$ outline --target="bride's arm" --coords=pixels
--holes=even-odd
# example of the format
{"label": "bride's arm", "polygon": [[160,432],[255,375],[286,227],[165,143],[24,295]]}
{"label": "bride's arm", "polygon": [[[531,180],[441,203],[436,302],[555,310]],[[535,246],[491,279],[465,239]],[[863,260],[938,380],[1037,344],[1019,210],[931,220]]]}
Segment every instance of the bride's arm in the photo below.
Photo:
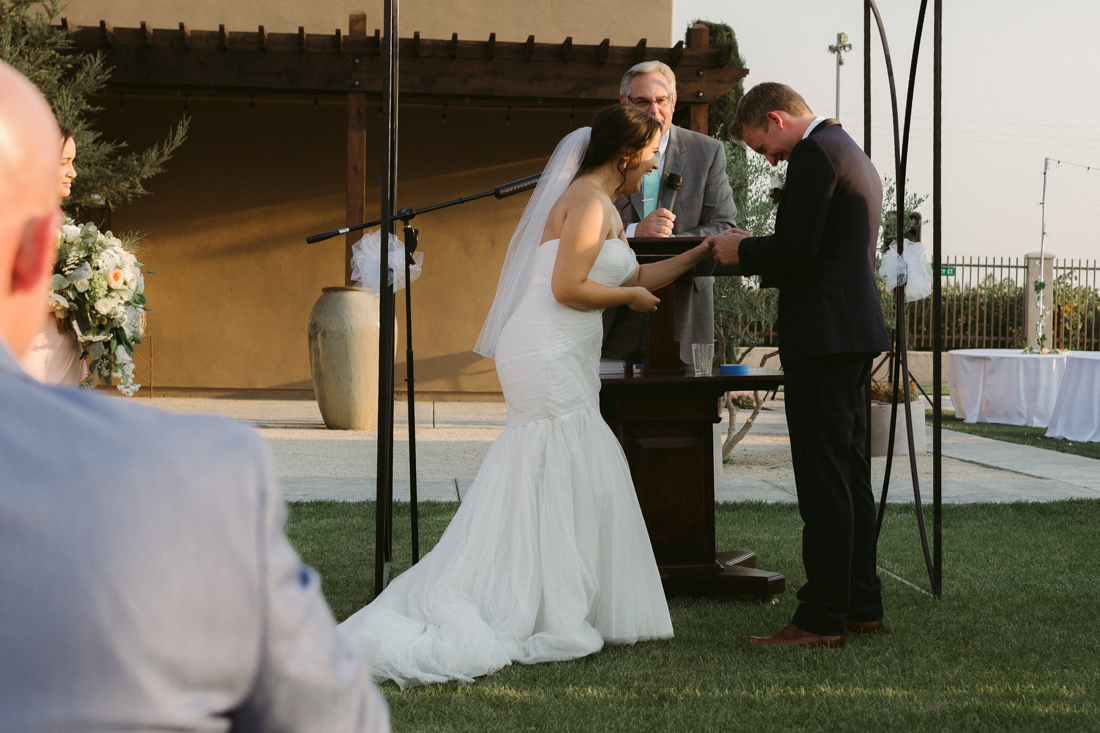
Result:
{"label": "bride's arm", "polygon": [[694,248],[674,257],[661,261],[640,265],[631,279],[624,283],[625,286],[640,286],[650,290],[654,290],[674,280],[689,270],[700,261],[713,258],[713,244],[709,239]]}
{"label": "bride's arm", "polygon": [[593,310],[625,305],[639,312],[652,312],[660,301],[643,287],[621,287],[602,285],[587,277],[604,243],[604,237],[609,229],[610,217],[607,208],[595,199],[579,200],[568,208],[559,239],[558,251],[551,280],[551,290],[556,301],[578,309]]}

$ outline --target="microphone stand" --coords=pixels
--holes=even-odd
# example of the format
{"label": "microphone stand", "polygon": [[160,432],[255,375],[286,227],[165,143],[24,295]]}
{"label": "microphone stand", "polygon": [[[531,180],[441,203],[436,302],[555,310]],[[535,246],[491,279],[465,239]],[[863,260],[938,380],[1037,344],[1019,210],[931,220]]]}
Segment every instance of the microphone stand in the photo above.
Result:
{"label": "microphone stand", "polygon": [[[541,173],[510,182],[481,193],[426,207],[415,210],[403,209],[396,214],[393,218],[407,223],[417,215],[487,197],[491,195],[500,199],[534,188],[541,177]],[[379,219],[373,221],[318,234],[312,235],[306,238],[306,242],[311,244],[341,235],[371,227],[380,225],[383,220]]]}
{"label": "microphone stand", "polygon": [[[419,230],[410,225],[411,220],[420,214],[437,210],[491,196],[500,199],[534,188],[541,177],[541,173],[504,184],[477,194],[417,209],[401,209],[390,220],[404,222],[405,250],[405,278],[407,387],[410,473],[410,493],[412,564],[416,564],[420,558],[418,530],[418,508],[416,474],[415,412],[414,400],[415,392],[413,339],[412,334],[411,265],[415,264],[413,257],[417,247]],[[307,243],[314,243],[382,224],[381,219],[306,237]],[[388,525],[392,512],[392,506],[376,508],[380,512],[384,512]],[[388,240],[384,248],[380,245],[380,251],[388,257]],[[386,494],[392,498],[392,491]]]}

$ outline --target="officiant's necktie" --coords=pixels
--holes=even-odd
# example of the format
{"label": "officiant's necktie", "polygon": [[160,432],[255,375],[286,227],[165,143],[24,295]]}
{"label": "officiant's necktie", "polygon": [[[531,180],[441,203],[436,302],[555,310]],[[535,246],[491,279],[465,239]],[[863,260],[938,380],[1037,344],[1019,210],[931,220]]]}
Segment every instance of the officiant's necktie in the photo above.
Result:
{"label": "officiant's necktie", "polygon": [[660,179],[658,169],[654,169],[643,176],[643,217],[647,216],[657,208],[657,201]]}

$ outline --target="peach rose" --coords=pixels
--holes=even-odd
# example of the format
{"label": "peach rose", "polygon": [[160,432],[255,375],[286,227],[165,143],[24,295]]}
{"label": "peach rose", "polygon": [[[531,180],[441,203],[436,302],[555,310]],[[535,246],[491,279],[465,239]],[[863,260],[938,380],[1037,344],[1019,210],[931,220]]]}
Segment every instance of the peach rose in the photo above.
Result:
{"label": "peach rose", "polygon": [[125,274],[123,270],[119,268],[112,268],[107,274],[107,280],[111,289],[122,289],[125,285]]}

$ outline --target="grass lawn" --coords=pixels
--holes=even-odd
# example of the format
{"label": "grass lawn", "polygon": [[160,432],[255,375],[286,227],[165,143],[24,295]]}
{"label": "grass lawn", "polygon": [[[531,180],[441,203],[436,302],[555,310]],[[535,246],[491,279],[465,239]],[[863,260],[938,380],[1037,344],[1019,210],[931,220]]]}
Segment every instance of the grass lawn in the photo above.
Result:
{"label": "grass lawn", "polygon": [[[803,578],[799,539],[801,524],[795,505],[729,504],[716,507],[718,549],[755,549],[761,567],[785,574],[788,588],[775,604],[746,600],[676,598],[669,600],[676,636],[673,640],[610,648],[577,661],[529,666],[514,665],[470,685],[456,683],[400,690],[390,682],[383,685],[397,731],[595,730],[604,731],[970,731],[975,730],[1096,731],[1100,725],[1100,542],[1100,500],[1037,504],[944,506],[944,595],[941,601],[882,573],[889,634],[850,638],[846,650],[757,648],[738,642],[737,635],[771,633],[789,622]],[[368,601],[373,583],[373,503],[292,503],[287,532],[307,563],[320,570],[326,596],[340,620]],[[879,547],[879,566],[919,587],[928,589],[912,506],[889,507]],[[433,546],[458,504],[421,504],[421,547]],[[394,518],[396,573],[408,564],[408,506],[399,503]]]}
{"label": "grass lawn", "polygon": [[[943,429],[954,430],[993,439],[1032,446],[1050,450],[1092,458],[1100,460],[1100,442],[1081,442],[1045,437],[1046,427],[1031,427],[992,423],[966,423],[955,417],[954,410],[943,410],[941,424]],[[932,414],[930,410],[926,413],[926,425],[932,425]]]}

